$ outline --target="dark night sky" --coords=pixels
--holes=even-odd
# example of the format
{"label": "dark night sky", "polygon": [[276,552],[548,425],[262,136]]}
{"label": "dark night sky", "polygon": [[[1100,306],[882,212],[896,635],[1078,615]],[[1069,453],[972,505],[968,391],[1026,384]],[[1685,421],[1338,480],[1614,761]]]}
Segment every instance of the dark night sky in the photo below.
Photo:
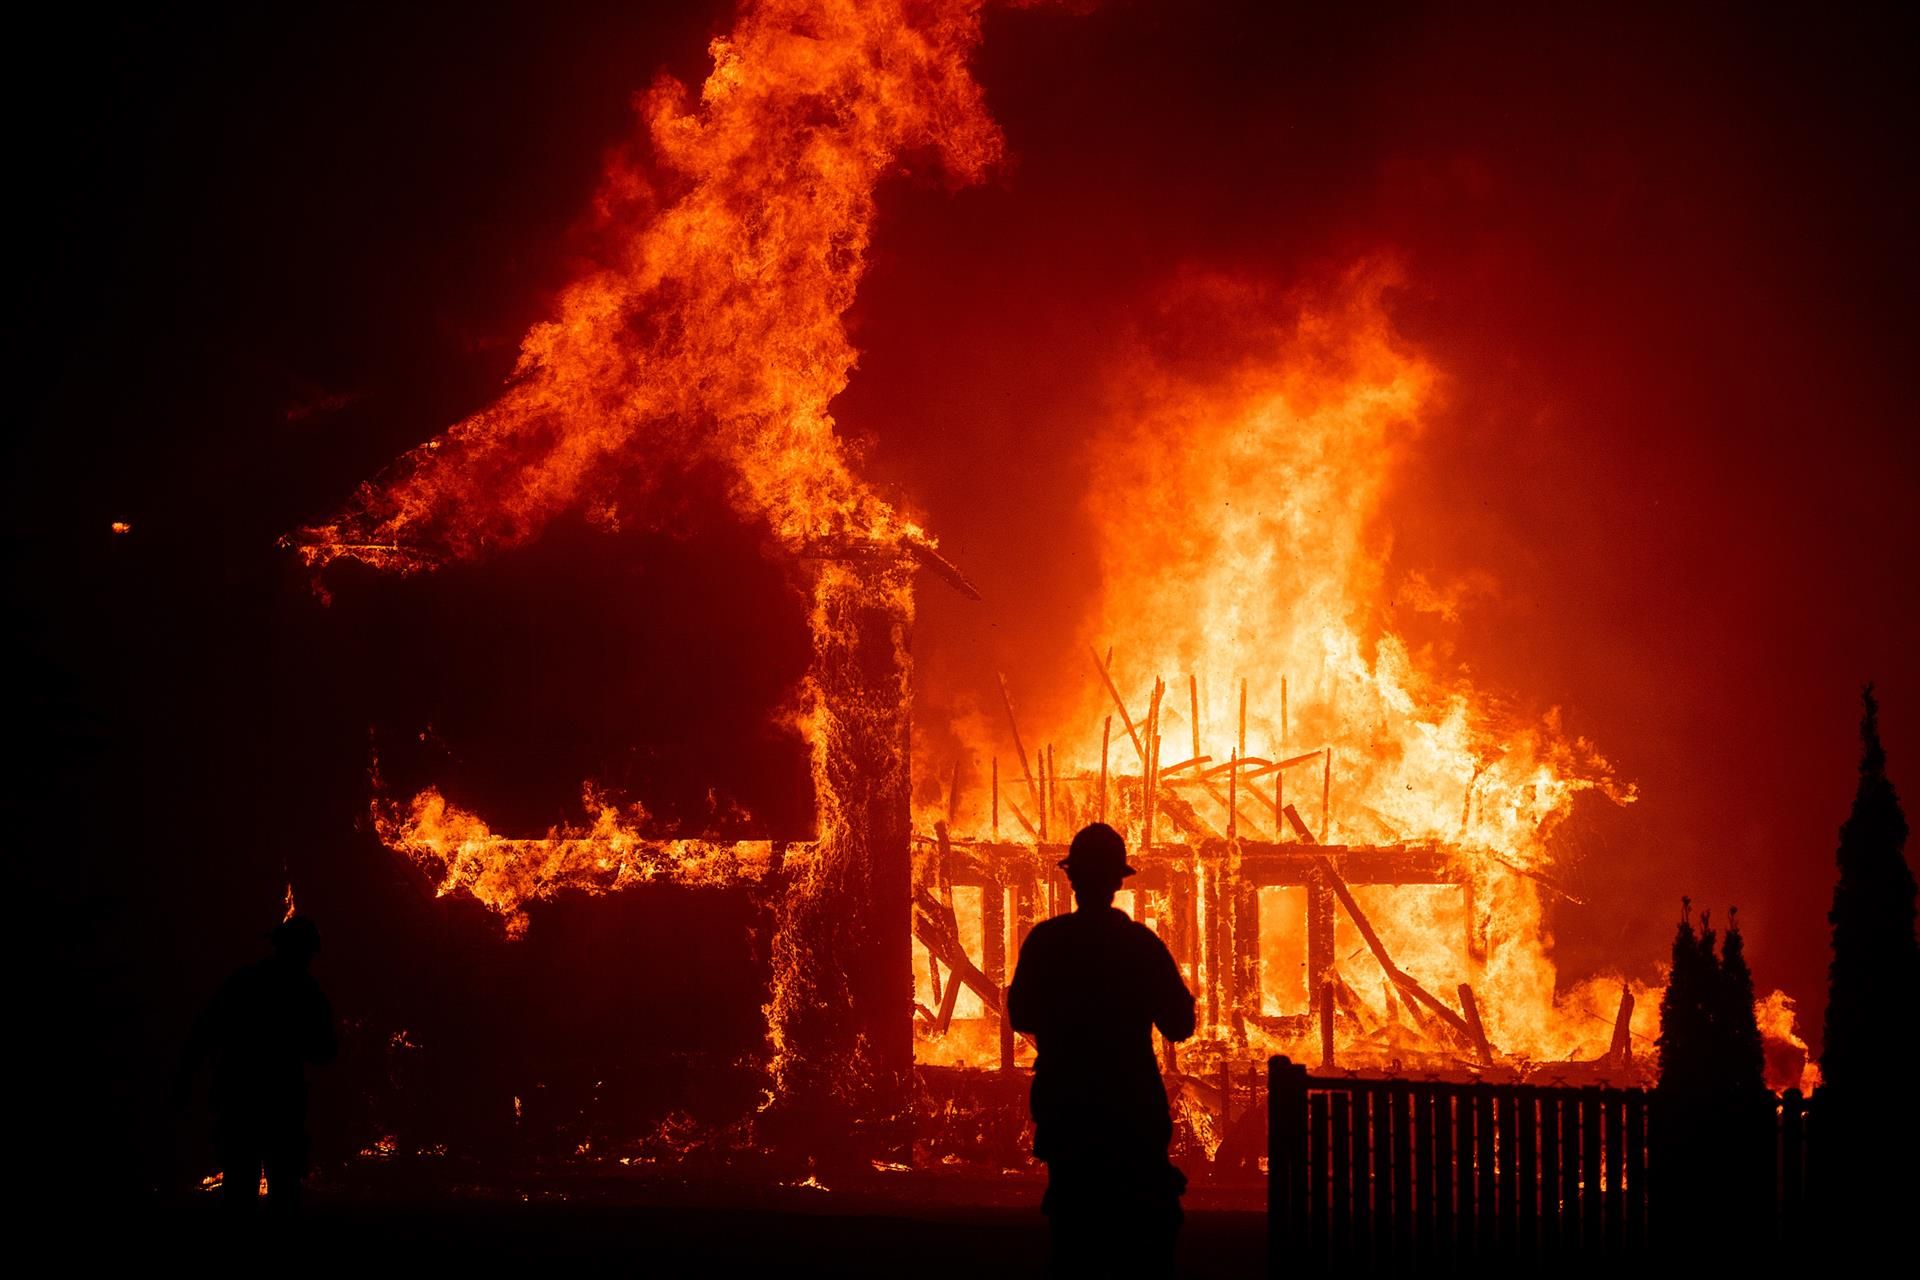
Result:
{"label": "dark night sky", "polygon": [[[1741,907],[1757,978],[1819,1008],[1835,830],[1850,799],[1858,685],[1879,679],[1895,783],[1919,786],[1915,491],[1911,35],[1871,6],[1833,11],[1600,7],[1523,15],[1118,0],[1092,15],[994,11],[977,67],[1011,162],[979,189],[908,177],[884,190],[872,268],[851,320],[863,362],[836,413],[868,449],[868,473],[924,516],[989,599],[973,606],[928,583],[917,642],[929,712],[1006,666],[1031,682],[1079,676],[1068,622],[1094,596],[1077,458],[1107,361],[1175,271],[1199,264],[1287,283],[1386,252],[1408,268],[1395,322],[1446,374],[1448,390],[1390,504],[1397,568],[1492,576],[1453,642],[1481,684],[1563,712],[1643,793],[1639,806],[1582,826],[1588,910],[1558,922],[1569,969],[1659,958],[1680,896]],[[486,402],[583,247],[575,231],[607,150],[631,131],[630,96],[662,72],[698,79],[727,7],[584,4],[199,10],[187,16],[86,15],[21,36],[15,203],[28,213],[8,501],[11,629],[27,652],[26,737],[44,744],[22,790],[15,848],[54,965],[84,974],[97,1035],[131,1031],[147,1055],[278,899],[282,869],[347,836],[364,797],[365,722],[313,710],[346,690],[378,641],[367,611],[319,622],[272,540],[337,502],[384,461]],[[461,648],[472,681],[510,661],[535,721],[560,664],[613,673],[628,640],[685,656],[703,643],[653,624],[707,579],[663,551],[636,604],[604,607],[605,642],[556,643],[541,627]],[[347,933],[408,927],[403,906],[347,926],[373,882],[395,903],[425,892],[363,849],[330,923]],[[792,620],[773,604],[767,681],[794,663]],[[672,713],[637,679],[608,714],[631,720]],[[753,734],[758,703],[716,717],[708,750]],[[541,607],[584,610],[610,583],[586,573]],[[746,656],[757,603],[712,615]],[[430,666],[434,622],[394,643]],[[467,582],[426,611],[483,611]]]}

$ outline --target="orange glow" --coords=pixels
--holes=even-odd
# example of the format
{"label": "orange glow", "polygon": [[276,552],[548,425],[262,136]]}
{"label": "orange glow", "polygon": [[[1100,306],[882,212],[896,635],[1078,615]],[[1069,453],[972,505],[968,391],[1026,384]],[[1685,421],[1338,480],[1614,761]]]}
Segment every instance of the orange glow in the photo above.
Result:
{"label": "orange glow", "polygon": [[1810,1056],[1809,1047],[1799,1031],[1794,1001],[1782,991],[1776,990],[1755,1004],[1756,1019],[1766,1048],[1767,1084],[1776,1091],[1797,1088],[1809,1095],[1821,1082],[1819,1063]]}
{"label": "orange glow", "polygon": [[[1402,281],[1393,263],[1363,262],[1331,286],[1278,300],[1243,282],[1203,276],[1178,283],[1159,320],[1191,328],[1178,357],[1145,346],[1127,353],[1112,381],[1108,422],[1089,450],[1089,502],[1102,580],[1101,603],[1081,621],[1081,650],[1095,659],[1053,716],[1022,724],[1033,760],[1051,759],[1035,794],[1004,723],[974,735],[970,751],[1002,761],[1003,830],[1049,829],[1056,842],[1098,810],[1125,828],[1135,850],[1149,841],[1143,770],[1159,773],[1157,843],[1175,855],[1171,875],[1192,881],[1194,927],[1205,935],[1232,906],[1207,895],[1225,863],[1179,861],[1205,830],[1234,849],[1314,844],[1439,856],[1448,883],[1354,884],[1351,895],[1396,967],[1466,1019],[1461,984],[1469,984],[1497,1062],[1516,1069],[1582,1060],[1616,1072],[1649,1068],[1660,989],[1613,975],[1565,989],[1558,983],[1543,908],[1556,873],[1550,837],[1583,791],[1627,805],[1635,796],[1591,745],[1563,733],[1556,711],[1526,715],[1395,632],[1394,608],[1444,615],[1457,606],[1445,590],[1396,569],[1382,513],[1409,448],[1445,387],[1445,374],[1394,332],[1386,299]],[[1340,1066],[1458,1068],[1469,1061],[1401,992],[1344,906],[1333,922],[1333,976],[1341,988],[1337,1054]],[[1256,1058],[1272,1051],[1317,1061],[1320,1029],[1304,1016],[1310,1009],[1304,887],[1259,889],[1254,1006],[1267,1020],[1230,1033],[1224,1012],[1212,1048]],[[922,1061],[998,1063],[993,1042],[958,1020],[946,1036],[922,1029]],[[1623,989],[1632,992],[1631,1038],[1639,1068],[1607,1059]],[[1250,758],[1231,818],[1227,777],[1203,783],[1195,757],[1214,770]],[[1186,968],[1196,990],[1221,980],[1196,944]],[[1281,823],[1272,800],[1277,782],[1304,829]],[[986,840],[988,819],[978,803],[963,839]],[[1769,1037],[1792,1036],[1791,1009],[1776,1016]],[[971,937],[958,887],[952,894],[963,937]],[[1176,802],[1192,807],[1178,826],[1164,810]],[[923,954],[917,999],[931,997]],[[1097,672],[1109,652],[1115,690]],[[1101,759],[1102,723],[1110,719],[1108,759]],[[1268,761],[1294,761],[1277,779]]]}
{"label": "orange glow", "polygon": [[[980,36],[978,0],[875,4],[841,0],[764,0],[747,6],[730,35],[712,41],[713,68],[695,100],[681,84],[664,80],[645,96],[642,120],[657,174],[646,180],[626,156],[611,162],[594,209],[617,245],[600,267],[563,290],[552,318],[527,333],[512,383],[495,403],[411,452],[358,492],[347,510],[286,540],[315,572],[342,558],[405,573],[526,541],[559,511],[579,507],[609,529],[624,517],[605,495],[619,481],[656,477],[705,459],[726,467],[735,503],[793,550],[933,545],[921,526],[897,513],[853,475],[827,406],[845,386],[856,355],[842,321],[865,269],[877,188],[911,153],[934,156],[956,183],[975,182],[1000,155],[1001,141],[964,62]],[[532,839],[504,837],[430,788],[403,805],[375,798],[375,822],[384,842],[426,865],[441,893],[468,892],[521,932],[527,901],[568,888],[602,891],[648,880],[757,880],[769,863],[768,846],[646,840],[641,815],[600,796],[586,783],[583,820]],[[817,691],[801,690],[799,724],[812,746],[817,784],[822,763]],[[836,819],[827,788],[819,788],[823,836],[831,837]],[[805,852],[795,850],[789,864],[804,880]]]}
{"label": "orange glow", "polygon": [[641,112],[657,174],[648,181],[626,160],[611,165],[594,207],[617,245],[600,267],[563,290],[552,317],[526,334],[514,378],[498,401],[405,456],[340,514],[289,539],[313,567],[344,557],[402,571],[525,541],[561,510],[582,506],[609,528],[624,517],[605,494],[616,479],[655,476],[699,459],[727,467],[738,507],[794,547],[816,542],[924,540],[925,534],[853,476],[829,409],[856,360],[842,321],[866,267],[878,183],[899,170],[906,153],[931,154],[957,183],[977,180],[1000,154],[1001,141],[964,62],[979,36],[978,0],[907,4],[826,0],[766,0],[747,6],[731,34],[712,42],[713,69],[695,101],[680,83],[665,80],[646,95]]}
{"label": "orange glow", "polygon": [[[1105,812],[1138,848],[1231,847],[1175,868],[1199,931],[1242,927],[1220,895],[1251,847],[1322,845],[1423,859],[1431,882],[1357,884],[1332,923],[1330,968],[1307,974],[1300,888],[1272,885],[1257,893],[1257,1019],[1204,1047],[1222,1055],[1314,1057],[1305,1006],[1336,979],[1343,993],[1338,1049],[1343,1065],[1451,1069],[1467,1061],[1395,981],[1396,969],[1462,1018],[1471,987],[1494,1066],[1601,1063],[1624,991],[1634,996],[1630,1038],[1643,1065],[1656,1032],[1659,989],[1612,976],[1568,988],[1557,980],[1544,906],[1556,883],[1552,837],[1582,792],[1632,802],[1595,746],[1565,734],[1555,710],[1520,711],[1395,626],[1395,609],[1445,617],[1459,605],[1451,589],[1397,569],[1382,514],[1447,375],[1395,332],[1387,299],[1402,282],[1394,264],[1369,260],[1330,286],[1278,299],[1236,279],[1188,277],[1171,290],[1167,318],[1210,340],[1176,358],[1148,343],[1121,355],[1086,463],[1101,596],[1078,626],[1077,649],[1111,655],[1112,692],[1091,672],[1023,727],[1046,751],[1045,784],[1008,797],[1006,835],[1034,823],[1050,836],[1010,855],[982,804],[949,836],[1047,871],[1034,848]],[[608,530],[633,517],[612,496],[670,482],[682,467],[718,463],[737,509],[812,569],[814,671],[795,692],[793,720],[810,751],[819,830],[811,842],[654,839],[645,812],[584,782],[580,818],[532,836],[506,834],[430,787],[403,801],[375,791],[374,828],[448,894],[468,894],[522,935],[531,903],[564,891],[601,893],[649,883],[762,885],[777,897],[767,1024],[774,1092],[787,1089],[797,1053],[785,1037],[843,976],[810,971],[800,940],[841,891],[834,855],[868,858],[852,792],[907,774],[905,743],[849,768],[835,744],[908,706],[913,602],[905,574],[851,567],[933,546],[927,531],[858,478],[830,411],[856,363],[844,320],[865,271],[879,184],[924,154],[957,183],[977,181],[999,158],[1002,142],[965,63],[980,35],[979,0],[760,0],[711,48],[713,67],[698,95],[664,81],[643,102],[648,177],[625,156],[610,164],[594,209],[609,248],[524,338],[513,379],[495,402],[404,456],[335,515],[288,539],[315,575],[340,558],[405,573],[527,542],[561,511],[579,510]],[[1017,951],[1016,907],[1043,916],[1068,905],[1056,886],[1031,903],[927,874],[919,882],[951,916],[961,953],[911,952],[920,1062],[982,1066],[1030,1059],[1030,1045],[1003,1046],[992,1018],[995,996],[955,977]],[[849,601],[884,612],[896,683],[851,716],[820,684],[827,656],[852,645]],[[1120,905],[1164,934],[1179,927],[1171,889],[1139,889]],[[997,732],[973,732],[972,751],[1016,778]],[[1766,1005],[1770,1041],[1797,1044],[1790,1006]],[[1207,1147],[1222,1140],[1193,1093],[1178,1102]],[[1195,986],[1222,980],[1212,951],[1186,962]],[[914,835],[930,844],[937,813],[915,814]],[[1100,727],[1120,710],[1104,757]]]}
{"label": "orange glow", "polygon": [[509,936],[521,936],[528,924],[523,908],[528,902],[566,889],[603,892],[652,881],[687,883],[751,881],[763,877],[773,861],[770,842],[721,843],[647,840],[634,833],[635,814],[606,802],[589,789],[582,800],[592,819],[577,826],[556,828],[540,839],[497,836],[480,816],[448,803],[436,788],[429,788],[403,806],[376,798],[373,813],[376,829],[387,846],[410,856],[437,877],[436,896],[462,891],[504,918]]}

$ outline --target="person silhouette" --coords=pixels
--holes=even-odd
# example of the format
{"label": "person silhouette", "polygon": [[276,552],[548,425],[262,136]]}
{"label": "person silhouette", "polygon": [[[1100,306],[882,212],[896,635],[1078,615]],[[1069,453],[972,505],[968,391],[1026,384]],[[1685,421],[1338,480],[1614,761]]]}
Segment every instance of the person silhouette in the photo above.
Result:
{"label": "person silhouette", "polygon": [[1012,1026],[1033,1037],[1038,1049],[1030,1095],[1035,1156],[1047,1164],[1049,1180],[1042,1206],[1051,1226],[1055,1275],[1170,1275],[1186,1180],[1167,1158],[1172,1129],[1168,1100],[1151,1039],[1156,1026],[1169,1041],[1183,1041],[1195,1030],[1195,1004],[1169,951],[1154,932],[1111,905],[1124,878],[1133,874],[1121,834],[1102,822],[1077,832],[1063,861],[1078,909],[1034,926],[1020,951],[1007,1001]]}
{"label": "person silhouette", "polygon": [[320,947],[319,931],[308,918],[296,914],[275,927],[269,935],[273,953],[234,972],[195,1023],[181,1067],[178,1092],[184,1096],[202,1064],[211,1061],[210,1104],[215,1116],[214,1141],[221,1169],[223,1206],[238,1214],[249,1214],[255,1206],[261,1174],[264,1168],[269,1211],[287,1217],[298,1209],[307,1156],[305,1066],[330,1062],[337,1047],[331,1008],[308,966]]}

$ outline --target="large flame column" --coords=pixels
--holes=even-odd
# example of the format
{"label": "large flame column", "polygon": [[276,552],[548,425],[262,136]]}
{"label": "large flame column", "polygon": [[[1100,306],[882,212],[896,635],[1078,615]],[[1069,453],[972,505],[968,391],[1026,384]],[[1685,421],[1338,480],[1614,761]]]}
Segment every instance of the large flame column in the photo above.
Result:
{"label": "large flame column", "polygon": [[910,839],[911,561],[890,556],[816,561],[811,622],[814,650],[808,693],[819,837],[787,857],[788,884],[777,906],[770,1012],[775,1096],[767,1118],[779,1148],[854,1161],[903,1158],[910,1144],[911,1030]]}

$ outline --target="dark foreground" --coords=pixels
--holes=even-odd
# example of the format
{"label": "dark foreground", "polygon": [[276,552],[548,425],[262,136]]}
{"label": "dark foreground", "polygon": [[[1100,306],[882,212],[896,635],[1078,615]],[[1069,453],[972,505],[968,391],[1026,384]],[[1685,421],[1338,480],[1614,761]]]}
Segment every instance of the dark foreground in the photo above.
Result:
{"label": "dark foreground", "polygon": [[[107,1234],[79,1230],[68,1237],[73,1262],[174,1259],[222,1266],[237,1252],[283,1259],[302,1273],[377,1271],[416,1266],[494,1274],[499,1267],[601,1264],[668,1274],[744,1274],[918,1277],[951,1276],[1014,1277],[1044,1274],[1047,1248],[1046,1222],[1033,1207],[998,1204],[901,1204],[796,1187],[754,1203],[614,1203],[561,1196],[445,1196],[389,1201],[317,1194],[290,1233],[261,1232],[251,1241],[234,1236],[212,1195],[153,1209],[142,1220]],[[1180,1274],[1184,1276],[1252,1276],[1261,1273],[1265,1247],[1264,1216],[1244,1210],[1194,1208],[1181,1235]]]}

